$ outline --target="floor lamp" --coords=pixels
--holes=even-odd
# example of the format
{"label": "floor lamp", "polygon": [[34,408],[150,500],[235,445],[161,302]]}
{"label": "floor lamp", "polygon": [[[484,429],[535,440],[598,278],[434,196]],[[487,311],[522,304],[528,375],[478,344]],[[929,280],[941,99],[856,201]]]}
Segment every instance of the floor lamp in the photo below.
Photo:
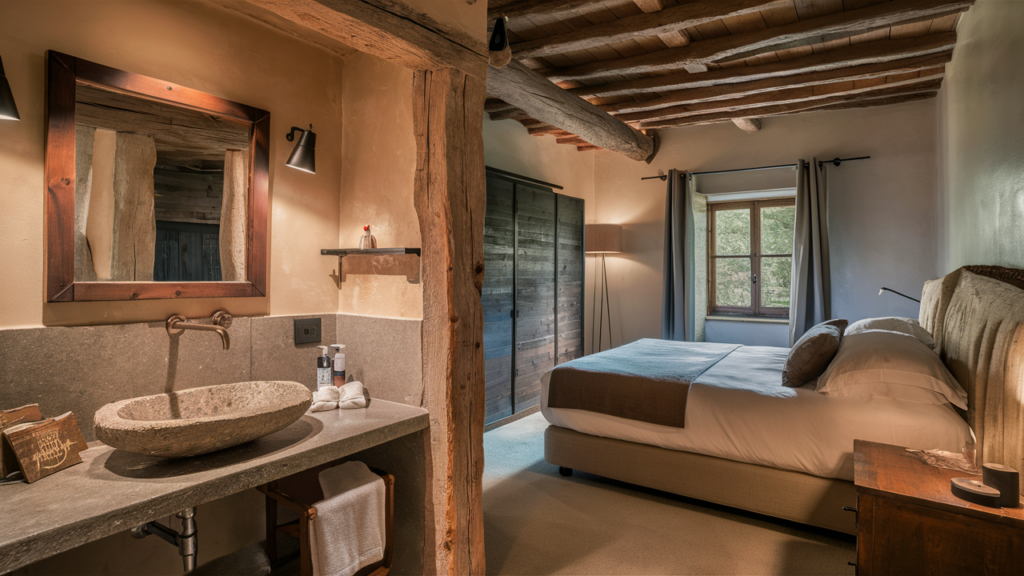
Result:
{"label": "floor lamp", "polygon": [[[613,224],[586,224],[585,229],[585,253],[590,254],[600,254],[601,260],[601,268],[602,288],[600,305],[597,304],[597,297],[598,273],[595,267],[594,292],[594,303],[591,308],[598,307],[600,310],[600,318],[598,330],[598,346],[597,351],[603,351],[603,322],[605,309],[607,308],[609,323],[609,339],[610,347],[613,347],[611,340],[612,328],[611,322],[610,299],[607,295],[608,285],[605,256],[610,253],[621,253],[622,226]],[[592,312],[592,320],[597,313],[595,308]],[[593,341],[593,327],[592,329],[592,343]]]}

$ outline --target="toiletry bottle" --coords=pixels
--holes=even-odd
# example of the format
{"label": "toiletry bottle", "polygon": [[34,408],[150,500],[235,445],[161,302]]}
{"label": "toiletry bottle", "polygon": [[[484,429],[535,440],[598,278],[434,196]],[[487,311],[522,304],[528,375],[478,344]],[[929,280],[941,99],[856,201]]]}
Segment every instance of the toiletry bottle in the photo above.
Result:
{"label": "toiletry bottle", "polygon": [[327,346],[317,346],[322,350],[322,355],[317,357],[317,390],[333,385],[333,378],[332,361],[329,355],[329,351]]}
{"label": "toiletry bottle", "polygon": [[346,384],[345,355],[343,351],[345,347],[344,345],[332,345],[331,347],[336,350],[333,367],[333,385],[340,388]]}
{"label": "toiletry bottle", "polygon": [[372,249],[377,248],[376,238],[371,234],[369,225],[365,225],[363,229],[364,234],[360,239],[359,249]]}

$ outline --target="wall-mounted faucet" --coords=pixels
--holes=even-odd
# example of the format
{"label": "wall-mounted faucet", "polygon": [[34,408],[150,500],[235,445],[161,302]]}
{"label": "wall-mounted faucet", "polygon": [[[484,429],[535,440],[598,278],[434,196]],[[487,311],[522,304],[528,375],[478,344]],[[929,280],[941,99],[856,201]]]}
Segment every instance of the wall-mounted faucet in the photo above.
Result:
{"label": "wall-mounted faucet", "polygon": [[230,349],[230,337],[227,330],[232,325],[233,317],[226,310],[219,310],[212,315],[213,325],[201,324],[189,324],[184,316],[180,315],[175,315],[169,318],[166,323],[166,328],[169,335],[174,336],[181,334],[185,330],[190,330],[213,331],[218,333],[222,339],[224,351]]}

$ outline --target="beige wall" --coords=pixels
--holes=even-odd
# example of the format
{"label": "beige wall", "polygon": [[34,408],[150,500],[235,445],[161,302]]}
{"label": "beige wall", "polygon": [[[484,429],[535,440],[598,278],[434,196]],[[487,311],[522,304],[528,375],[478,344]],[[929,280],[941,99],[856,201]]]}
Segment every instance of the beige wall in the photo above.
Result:
{"label": "beige wall", "polygon": [[945,273],[966,264],[993,264],[1024,268],[1024,96],[1024,2],[1012,1],[980,0],[961,19],[958,29],[958,40],[952,61],[946,68],[946,76],[938,101],[939,144],[938,149],[938,183],[941,202],[942,248],[939,258],[939,273]]}
{"label": "beige wall", "polygon": [[[341,113],[342,60],[326,51],[311,47],[224,9],[204,3],[150,0],[36,1],[0,0],[0,53],[23,120],[0,124],[0,246],[0,268],[6,272],[0,276],[0,328],[39,326],[160,321],[175,313],[203,317],[222,307],[237,315],[288,314],[338,311],[337,288],[331,276],[337,262],[318,254],[337,239],[342,147]],[[98,303],[43,304],[43,139],[45,50],[53,49],[114,67],[174,82],[269,111],[272,119],[270,152],[271,199],[269,298]],[[291,145],[284,138],[286,127],[313,124],[317,132],[318,174],[312,175],[284,167]]]}
{"label": "beige wall", "polygon": [[[662,130],[662,146],[651,166],[605,151],[595,152],[595,220],[624,225],[624,254],[608,258],[616,346],[643,337],[659,337],[662,290],[665,182],[639,179],[675,169],[696,171],[750,167],[792,163],[799,159],[844,157],[870,155],[870,160],[845,164],[829,170],[833,306],[833,316],[853,319],[886,315],[916,316],[917,305],[901,298],[876,296],[881,284],[911,294],[919,291],[924,280],[936,277],[935,184],[935,100],[884,107],[816,113],[764,119],[762,131],[748,135],[729,123]],[[753,190],[796,185],[793,170],[746,173],[732,178],[703,177],[697,181],[700,191]]]}
{"label": "beige wall", "polygon": [[[358,247],[364,225],[370,225],[379,247],[421,247],[420,234],[413,191],[416,164],[416,147],[413,129],[412,106],[413,71],[367,54],[358,53],[345,59],[343,88],[344,112],[341,195],[338,242],[340,248]],[[350,274],[340,287],[338,307],[341,312],[408,318],[422,318],[422,284],[408,282],[405,276]]]}

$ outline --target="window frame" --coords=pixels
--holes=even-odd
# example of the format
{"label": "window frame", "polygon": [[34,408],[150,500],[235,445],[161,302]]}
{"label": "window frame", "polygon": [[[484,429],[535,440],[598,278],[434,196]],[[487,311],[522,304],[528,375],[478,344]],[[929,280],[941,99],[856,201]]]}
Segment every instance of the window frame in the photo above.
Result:
{"label": "window frame", "polygon": [[[788,254],[761,254],[761,209],[776,207],[795,207],[795,197],[786,197],[760,200],[709,202],[707,213],[707,265],[708,315],[715,315],[757,317],[764,318],[785,318],[789,316],[790,308],[769,307],[761,305],[762,258],[783,257],[793,258],[792,251]],[[749,259],[751,266],[751,307],[719,306],[717,300],[716,264],[718,259],[744,259]],[[750,210],[750,254],[716,256],[715,214],[720,211],[744,209]]]}

